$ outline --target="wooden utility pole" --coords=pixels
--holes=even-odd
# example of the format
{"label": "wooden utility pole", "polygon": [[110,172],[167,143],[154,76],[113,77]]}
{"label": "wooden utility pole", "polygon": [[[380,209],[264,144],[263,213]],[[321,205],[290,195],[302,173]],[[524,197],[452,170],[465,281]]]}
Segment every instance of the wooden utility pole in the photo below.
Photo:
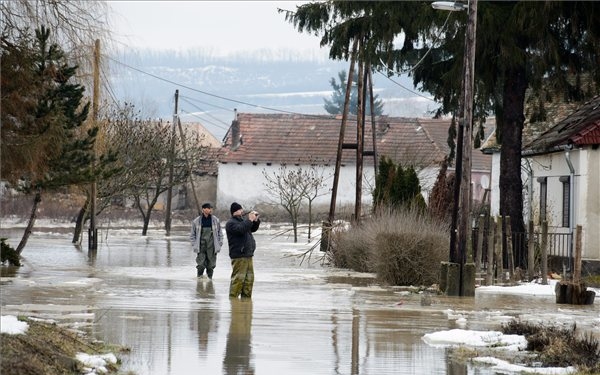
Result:
{"label": "wooden utility pole", "polygon": [[[98,38],[95,42],[93,57],[93,87],[92,110],[92,114],[93,126],[98,126],[98,114],[99,92],[99,76],[100,54],[100,41]],[[95,177],[91,185],[90,194],[91,195],[90,202],[90,224],[88,238],[88,251],[96,251],[98,242],[97,239],[96,216],[96,207],[97,185]],[[92,167],[93,171],[95,169],[96,157],[96,146],[94,142]]]}
{"label": "wooden utility pole", "polygon": [[370,63],[367,64],[369,93],[370,107],[371,125],[372,133],[373,153],[374,169],[374,173],[375,181],[377,178],[378,169],[378,165],[377,144],[376,146],[377,138],[377,132],[375,114],[374,100],[373,89],[373,83],[371,67]]}
{"label": "wooden utility pole", "polygon": [[471,200],[471,174],[472,136],[473,114],[473,100],[476,40],[477,0],[469,0],[467,31],[465,42],[465,51],[464,64],[465,68],[464,85],[464,116],[463,114],[464,123],[463,132],[462,177],[460,193],[460,209],[458,234],[459,254],[461,266],[465,264],[468,244],[468,240],[471,230],[470,218]]}
{"label": "wooden utility pole", "polygon": [[189,161],[186,144],[185,136],[182,127],[180,118],[178,118],[178,126],[180,134],[180,137],[182,144],[183,151],[185,156],[185,160],[188,171],[191,186],[198,214],[201,213],[201,206],[198,199],[196,192],[193,175],[193,171]]}
{"label": "wooden utility pole", "polygon": [[179,93],[177,89],[175,92],[175,107],[174,111],[172,127],[171,136],[171,144],[169,160],[169,174],[167,196],[165,218],[165,224],[166,236],[170,236],[171,224],[171,213],[173,180],[174,168],[175,145],[176,141],[176,125],[178,121],[178,99]]}
{"label": "wooden utility pole", "polygon": [[356,59],[358,39],[355,39],[353,44],[349,72],[348,80],[346,88],[345,99],[339,138],[334,176],[330,206],[328,217],[328,224],[330,228],[334,221],[338,186],[339,184],[339,178],[341,166],[343,144],[345,133],[345,128],[346,126],[350,103],[350,95],[352,88],[352,77],[354,73],[354,68]]}
{"label": "wooden utility pole", "polygon": [[[362,187],[363,165],[364,137],[365,101],[365,86],[364,82],[365,70],[365,64],[362,60],[363,58],[359,58],[359,65],[357,81],[358,98],[357,105],[357,133],[356,162],[356,179],[355,208],[354,219],[357,223],[360,221],[362,209]],[[359,45],[359,56],[364,57],[364,45],[361,41]]]}

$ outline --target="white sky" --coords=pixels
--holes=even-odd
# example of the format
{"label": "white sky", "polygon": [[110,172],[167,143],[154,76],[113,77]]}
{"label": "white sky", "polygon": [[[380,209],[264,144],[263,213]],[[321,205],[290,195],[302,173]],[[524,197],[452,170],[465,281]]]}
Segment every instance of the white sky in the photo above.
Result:
{"label": "white sky", "polygon": [[285,21],[285,15],[277,13],[277,8],[292,10],[307,1],[108,1],[112,11],[111,24],[112,30],[119,42],[129,47],[142,48],[185,50],[199,48],[207,48],[213,50],[215,55],[241,51],[261,49],[289,49],[293,50],[327,52],[319,47],[319,37],[298,32],[291,23]]}

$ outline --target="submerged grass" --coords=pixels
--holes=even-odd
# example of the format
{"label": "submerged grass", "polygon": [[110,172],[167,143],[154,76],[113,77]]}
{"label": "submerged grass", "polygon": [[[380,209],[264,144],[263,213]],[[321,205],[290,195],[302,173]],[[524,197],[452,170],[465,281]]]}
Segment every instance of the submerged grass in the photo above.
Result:
{"label": "submerged grass", "polygon": [[558,367],[575,366],[578,370],[578,374],[600,374],[600,343],[591,334],[579,335],[576,331],[576,326],[566,327],[547,326],[540,324],[535,324],[513,320],[501,327],[504,334],[516,334],[525,336],[528,343],[527,350],[535,354],[535,360],[546,367],[550,367],[554,366]]}
{"label": "submerged grass", "polygon": [[[24,334],[1,334],[0,341],[0,373],[4,375],[58,375],[83,374],[83,364],[75,359],[77,353],[98,354],[105,354],[111,352],[126,352],[124,348],[112,346],[90,339],[87,335],[61,327],[56,324],[29,319],[19,318],[26,321],[29,327]],[[108,374],[118,374],[119,360],[116,364],[106,364]]]}

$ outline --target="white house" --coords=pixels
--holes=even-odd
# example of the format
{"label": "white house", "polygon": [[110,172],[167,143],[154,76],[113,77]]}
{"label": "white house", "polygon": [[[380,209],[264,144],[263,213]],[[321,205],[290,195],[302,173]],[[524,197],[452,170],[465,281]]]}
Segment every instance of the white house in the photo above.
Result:
{"label": "white house", "polygon": [[[341,124],[341,116],[328,115],[264,114],[239,113],[225,138],[218,161],[217,204],[219,208],[228,207],[235,200],[248,207],[273,201],[274,192],[265,191],[263,171],[270,174],[284,165],[288,167],[299,166],[304,169],[312,165],[321,170],[326,179],[323,194],[312,203],[326,207],[330,204]],[[398,164],[414,166],[420,179],[423,194],[426,200],[438,174],[441,162],[446,155],[446,148],[437,143],[431,133],[438,127],[446,135],[451,120],[437,120],[381,116],[376,119],[375,134],[376,151],[378,156],[385,155]],[[344,147],[335,206],[355,205],[357,157],[356,150]],[[363,207],[371,205],[374,183],[373,131],[368,119],[365,126],[362,192]],[[345,132],[344,145],[357,144],[357,135],[356,117],[349,116]],[[479,174],[486,167],[484,162],[475,170]],[[489,156],[484,156],[487,161],[487,175],[489,173]]]}
{"label": "white house", "polygon": [[573,233],[575,227],[580,224],[583,228],[582,245],[584,259],[600,260],[600,96],[597,96],[557,123],[534,140],[523,146],[522,155],[528,165],[531,194],[531,208],[533,223],[538,224],[545,220],[554,233]]}
{"label": "white house", "polygon": [[[548,222],[549,232],[560,235],[565,233],[568,242],[563,244],[568,250],[560,254],[571,256],[572,248],[570,237],[577,225],[581,225],[583,229],[582,247],[584,260],[600,261],[600,97],[596,97],[579,108],[572,103],[559,103],[549,110],[548,117],[554,121],[543,123],[526,124],[523,132],[522,167],[523,194],[524,200],[524,217],[526,221],[532,220],[538,228],[543,219]],[[491,215],[499,215],[499,192],[500,148],[492,134],[481,150],[492,155],[491,190]]]}

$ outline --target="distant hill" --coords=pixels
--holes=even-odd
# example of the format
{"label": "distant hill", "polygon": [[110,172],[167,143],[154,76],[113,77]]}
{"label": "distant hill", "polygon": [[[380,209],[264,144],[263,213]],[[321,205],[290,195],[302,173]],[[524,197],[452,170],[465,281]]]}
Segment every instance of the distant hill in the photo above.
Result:
{"label": "distant hill", "polygon": [[[233,118],[234,107],[240,112],[263,112],[272,113],[280,111],[308,114],[324,114],[323,99],[330,97],[332,90],[329,82],[332,77],[337,77],[339,71],[349,69],[349,62],[329,60],[312,56],[299,56],[291,52],[261,50],[256,52],[225,57],[212,56],[210,51],[196,50],[183,52],[179,51],[133,51],[122,52],[111,58],[116,61],[111,68],[110,80],[113,97],[121,101],[132,101],[145,117],[172,118],[174,111],[174,92],[179,89],[179,114],[187,121],[201,122],[218,140],[223,137]],[[396,83],[377,73],[373,75],[375,91],[384,102],[384,113],[394,116],[417,117],[430,117],[428,112],[437,108],[436,103],[413,91],[411,78],[405,77],[393,78]]]}

